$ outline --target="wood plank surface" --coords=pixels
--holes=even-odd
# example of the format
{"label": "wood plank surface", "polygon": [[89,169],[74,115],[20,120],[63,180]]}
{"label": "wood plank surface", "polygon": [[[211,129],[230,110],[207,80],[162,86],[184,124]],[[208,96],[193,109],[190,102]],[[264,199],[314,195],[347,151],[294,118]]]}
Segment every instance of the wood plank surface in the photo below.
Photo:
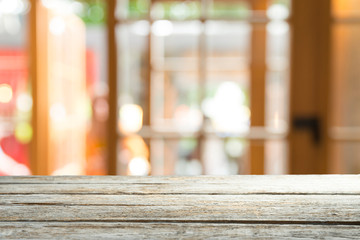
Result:
{"label": "wood plank surface", "polygon": [[[187,177],[150,177],[92,176],[71,176],[53,177],[49,176],[13,177],[0,177],[0,194],[33,194],[40,193],[44,194],[61,193],[110,194],[188,194],[279,194],[360,194],[360,175],[281,175],[277,176],[255,175],[249,175],[245,176],[233,176],[219,177],[209,176]],[[12,186],[16,183],[16,187]]]}
{"label": "wood plank surface", "polygon": [[208,224],[190,223],[100,223],[89,222],[75,223],[71,222],[67,223],[59,222],[55,223],[51,222],[33,222],[29,223],[25,222],[10,222],[8,223],[0,222],[0,238],[3,239],[90,239],[187,239],[287,239],[353,239],[360,235],[360,229],[356,226],[337,225],[327,226],[316,225],[268,224],[218,224],[212,223]]}
{"label": "wood plank surface", "polygon": [[360,175],[290,175],[288,176],[236,176],[222,177],[210,176],[188,177],[126,177],[108,176],[104,177],[86,176],[43,177],[39,176],[27,177],[0,177],[0,239],[69,239],[90,238],[113,239],[117,238],[136,239],[207,239],[240,238],[252,239],[307,238],[352,238],[360,235]]}
{"label": "wood plank surface", "polygon": [[1,197],[0,206],[3,212],[0,216],[0,221],[10,220],[15,221],[58,221],[69,221],[74,220],[85,221],[89,220],[94,221],[158,221],[228,221],[238,222],[249,221],[268,221],[321,222],[355,222],[360,221],[360,207],[354,209],[354,206],[360,206],[360,196],[332,196],[324,195],[320,196],[288,195],[213,195],[205,195],[201,196],[185,195],[176,196],[168,195],[137,196],[133,195],[127,196],[119,196],[109,195],[105,196],[89,195],[75,195],[69,196],[59,195],[55,196],[43,195],[34,196],[22,195],[7,197]]}

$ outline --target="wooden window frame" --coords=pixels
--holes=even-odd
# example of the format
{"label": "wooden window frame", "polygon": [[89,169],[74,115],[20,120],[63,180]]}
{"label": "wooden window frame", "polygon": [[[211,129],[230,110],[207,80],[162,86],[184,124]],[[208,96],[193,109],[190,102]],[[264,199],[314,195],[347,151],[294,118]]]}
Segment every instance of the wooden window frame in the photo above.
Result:
{"label": "wooden window frame", "polygon": [[[329,114],[330,56],[330,28],[331,24],[330,11],[331,0],[292,0],[292,16],[289,21],[292,29],[291,50],[290,129],[288,138],[289,144],[289,173],[325,173],[329,172],[328,151],[329,139],[327,135]],[[29,49],[30,57],[30,69],[34,107],[32,120],[34,132],[34,136],[31,146],[31,168],[34,175],[44,175],[48,174],[47,140],[44,136],[46,120],[43,119],[45,107],[40,104],[47,98],[42,90],[39,81],[38,42],[37,16],[39,0],[30,0],[32,7],[29,14],[30,29],[29,33],[30,39]],[[116,0],[107,0],[107,17],[108,45],[109,105],[108,136],[107,140],[108,148],[108,174],[113,175],[117,174],[117,145],[119,137],[117,131],[117,114],[118,110],[117,101],[117,58],[115,28],[117,21],[115,17]],[[314,116],[318,116],[322,124],[321,133],[323,141],[318,145],[312,144],[311,133],[295,129],[291,123],[297,116]],[[264,174],[264,163],[260,156],[255,159],[252,163],[251,173]],[[264,126],[264,119],[259,109],[264,109],[264,101],[260,100],[254,112],[259,111],[253,119],[259,119],[252,125]],[[258,83],[261,89],[265,87],[263,79],[259,78]],[[259,151],[254,149],[255,154],[263,155],[263,150]],[[251,134],[246,137],[255,143]],[[263,40],[259,35],[259,41]],[[258,52],[259,56],[264,53]]]}
{"label": "wooden window frame", "polygon": [[[250,71],[251,75],[250,102],[251,100],[250,109],[252,114],[251,121],[251,129],[255,129],[255,135],[252,130],[245,136],[239,136],[244,139],[249,140],[250,164],[249,172],[252,174],[264,174],[265,146],[264,142],[268,139],[286,139],[285,134],[270,133],[265,130],[265,102],[266,54],[266,30],[265,25],[271,20],[261,19],[256,19],[250,22],[253,26],[251,57]],[[121,24],[123,21],[116,18],[115,13],[116,0],[109,0],[108,17],[108,33],[109,55],[109,87],[110,116],[108,132],[109,152],[109,157],[108,161],[109,169],[108,173],[112,175],[116,174],[119,167],[117,165],[117,143],[123,136],[116,134],[117,130],[117,114],[118,110],[117,101],[117,73],[116,47],[116,41],[112,40],[115,36],[115,28],[117,24]],[[206,39],[203,27],[199,37],[199,78],[198,82],[200,86],[204,86],[206,82],[206,61],[201,61],[206,55]],[[151,109],[151,63],[148,70],[147,81],[147,100],[148,104],[144,116],[144,125],[151,125],[151,119],[150,115]],[[200,162],[203,162],[202,150],[204,140],[208,134],[203,127],[194,137],[198,138],[199,145],[198,147]],[[265,11],[267,6],[267,0],[255,0],[251,2],[253,10]],[[208,20],[205,11],[202,11],[200,19],[202,25]],[[199,90],[199,100],[202,101],[204,97],[204,92],[201,87]],[[148,61],[151,62],[151,47],[148,49]],[[180,135],[176,134],[170,139],[180,139]],[[153,21],[148,13],[147,21],[152,23]],[[149,34],[148,40],[149,46],[151,46],[151,34]],[[201,5],[206,6],[207,0],[202,0]],[[153,133],[151,132],[147,134],[152,138]],[[170,137],[163,136],[164,140]],[[170,131],[167,135],[173,135]]]}

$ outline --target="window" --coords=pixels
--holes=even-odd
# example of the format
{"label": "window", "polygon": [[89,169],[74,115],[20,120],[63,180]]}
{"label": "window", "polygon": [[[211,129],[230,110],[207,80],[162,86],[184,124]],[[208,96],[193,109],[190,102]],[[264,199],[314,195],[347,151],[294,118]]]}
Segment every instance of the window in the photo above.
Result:
{"label": "window", "polygon": [[287,150],[286,137],[288,126],[288,97],[290,42],[290,27],[287,21],[290,14],[290,1],[148,1],[140,0],[134,1],[118,0],[116,10],[116,28],[118,92],[118,125],[119,129],[118,158],[118,173],[123,174],[181,175],[208,174],[281,173],[286,173]]}
{"label": "window", "polygon": [[18,170],[24,174],[85,174],[158,175],[236,174],[329,173],[355,173],[359,171],[357,92],[358,78],[357,55],[359,4],[354,0],[339,1],[284,0],[44,0],[0,0],[0,174],[15,174]]}

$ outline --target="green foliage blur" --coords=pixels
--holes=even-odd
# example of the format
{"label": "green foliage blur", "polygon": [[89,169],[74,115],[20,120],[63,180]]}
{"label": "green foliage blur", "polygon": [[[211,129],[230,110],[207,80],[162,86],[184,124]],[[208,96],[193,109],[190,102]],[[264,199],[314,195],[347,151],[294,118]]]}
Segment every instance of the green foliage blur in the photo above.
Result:
{"label": "green foliage blur", "polygon": [[84,21],[86,25],[100,25],[105,23],[106,21],[106,1],[100,0],[77,0],[76,2],[81,4],[81,8],[79,8],[76,12],[77,15]]}

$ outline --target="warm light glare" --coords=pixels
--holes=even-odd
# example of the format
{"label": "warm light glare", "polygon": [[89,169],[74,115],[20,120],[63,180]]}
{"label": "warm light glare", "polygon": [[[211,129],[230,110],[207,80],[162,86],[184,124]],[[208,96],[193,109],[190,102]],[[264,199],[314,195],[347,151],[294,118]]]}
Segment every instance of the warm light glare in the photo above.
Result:
{"label": "warm light glare", "polygon": [[281,4],[273,4],[272,7],[271,5],[267,11],[267,16],[272,20],[284,20],[289,17],[289,10],[285,5]]}
{"label": "warm light glare", "polygon": [[56,103],[52,105],[50,109],[50,116],[53,121],[56,122],[64,121],[65,120],[67,115],[66,110],[63,104],[61,103]]}
{"label": "warm light glare", "polygon": [[150,170],[150,165],[146,158],[139,157],[134,157],[130,162],[128,166],[129,175],[140,176],[144,176],[149,174]]}
{"label": "warm light glare", "polygon": [[271,21],[271,22],[267,24],[267,30],[269,33],[270,34],[280,36],[288,33],[289,31],[289,26],[287,22],[281,21]]}
{"label": "warm light glare", "polygon": [[41,0],[42,5],[47,8],[59,13],[64,13],[62,14],[70,13],[74,12],[74,9],[72,9],[72,1],[68,0]]}
{"label": "warm light glare", "polygon": [[141,107],[137,105],[133,104],[125,104],[120,108],[119,117],[119,124],[120,129],[124,132],[135,132],[139,131],[142,127],[143,115],[143,111]]}
{"label": "warm light glare", "polygon": [[16,105],[17,109],[23,112],[29,112],[32,108],[33,101],[32,100],[31,96],[29,94],[25,94],[23,93],[18,96],[16,100]]}
{"label": "warm light glare", "polygon": [[277,129],[279,128],[279,114],[280,113],[276,112],[274,118],[274,128]]}
{"label": "warm light glare", "polygon": [[11,14],[19,14],[24,12],[28,9],[29,5],[28,1],[20,0],[0,0],[0,13]]}
{"label": "warm light glare", "polygon": [[239,85],[233,82],[223,82],[219,87],[215,94],[214,98],[205,100],[202,105],[203,110],[205,114],[212,120],[212,124],[215,130],[219,131],[232,132],[244,131],[248,130],[250,122],[250,111],[245,102],[246,98],[245,93]]}
{"label": "warm light glare", "polygon": [[11,101],[13,96],[13,92],[11,86],[7,84],[0,84],[0,103],[7,103]]}
{"label": "warm light glare", "polygon": [[191,130],[195,131],[199,129],[201,126],[203,121],[203,117],[201,112],[200,110],[196,108],[192,108],[185,105],[179,105],[175,110],[174,116],[175,124],[179,131],[180,130]]}
{"label": "warm light glare", "polygon": [[143,138],[137,135],[132,135],[132,136],[124,138],[124,144],[129,151],[131,152],[132,156],[137,157],[149,158],[149,151],[147,146]]}
{"label": "warm light glare", "polygon": [[147,36],[149,33],[150,27],[148,22],[144,20],[140,20],[142,21],[138,21],[131,25],[131,31],[135,34],[141,36]]}
{"label": "warm light glare", "polygon": [[59,168],[52,173],[52,175],[82,175],[84,174],[84,170],[80,163],[73,162],[71,163],[69,163],[64,166],[60,168]]}
{"label": "warm light glare", "polygon": [[62,35],[65,31],[66,25],[65,20],[60,17],[54,17],[50,22],[49,26],[50,30],[51,33],[57,36]]}
{"label": "warm light glare", "polygon": [[168,36],[172,34],[173,30],[173,25],[170,21],[166,20],[157,20],[159,21],[155,21],[152,26],[152,31],[155,35],[165,37],[163,36]]}
{"label": "warm light glare", "polygon": [[269,130],[273,131],[277,131],[281,132],[286,130],[287,126],[287,124],[285,120],[281,118],[281,116],[279,112],[277,110],[274,114],[273,118],[270,121]]}

